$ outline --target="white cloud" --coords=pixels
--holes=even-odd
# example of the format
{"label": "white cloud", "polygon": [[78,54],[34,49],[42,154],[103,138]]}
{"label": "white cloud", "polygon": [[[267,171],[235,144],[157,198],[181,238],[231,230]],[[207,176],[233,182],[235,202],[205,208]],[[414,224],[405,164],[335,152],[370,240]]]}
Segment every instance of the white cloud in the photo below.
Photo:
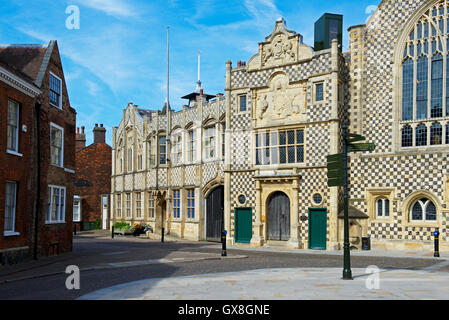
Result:
{"label": "white cloud", "polygon": [[86,80],[86,84],[88,88],[88,93],[92,96],[98,96],[99,91],[100,93],[100,88],[98,84],[92,81],[88,80]]}
{"label": "white cloud", "polygon": [[131,6],[127,2],[120,0],[77,0],[77,3],[90,8],[101,11],[111,16],[127,18],[139,15],[138,14],[138,10]]}

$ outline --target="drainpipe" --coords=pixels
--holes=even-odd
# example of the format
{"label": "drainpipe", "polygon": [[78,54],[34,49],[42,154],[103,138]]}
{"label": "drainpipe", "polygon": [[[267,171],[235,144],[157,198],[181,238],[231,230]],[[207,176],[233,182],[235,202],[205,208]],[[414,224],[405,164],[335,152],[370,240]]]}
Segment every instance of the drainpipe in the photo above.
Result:
{"label": "drainpipe", "polygon": [[34,225],[35,228],[34,235],[33,260],[37,260],[38,242],[39,220],[41,205],[40,207],[41,201],[40,202],[41,192],[41,176],[40,153],[40,130],[41,132],[40,123],[40,115],[41,103],[38,99],[35,104],[37,125],[37,196],[35,213],[34,218],[35,218]]}

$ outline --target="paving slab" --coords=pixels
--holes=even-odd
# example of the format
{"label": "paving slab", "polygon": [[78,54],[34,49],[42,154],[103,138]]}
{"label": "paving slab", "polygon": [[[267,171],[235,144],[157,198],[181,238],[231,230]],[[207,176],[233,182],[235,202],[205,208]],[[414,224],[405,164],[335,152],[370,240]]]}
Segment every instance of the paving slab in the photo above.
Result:
{"label": "paving slab", "polygon": [[435,273],[424,271],[373,269],[366,269],[356,268],[352,270],[354,280],[341,280],[342,268],[291,268],[289,269],[265,269],[239,272],[221,273],[159,279],[149,279],[118,285],[93,292],[78,298],[82,300],[120,300],[124,299],[139,300],[316,300],[428,300],[434,300],[449,299],[449,273]]}
{"label": "paving slab", "polygon": [[[360,250],[350,250],[350,256],[369,257],[379,257],[398,258],[429,259],[440,260],[442,261],[449,260],[449,252],[440,252],[440,257],[436,258],[433,252],[410,250],[401,251],[379,250],[368,250],[364,251]],[[227,247],[230,249],[245,251],[272,252],[280,252],[296,254],[305,254],[328,255],[334,255],[343,256],[343,250],[322,250],[300,249],[294,249],[281,246],[271,246],[267,245],[260,247],[249,247],[238,245],[232,245]]]}

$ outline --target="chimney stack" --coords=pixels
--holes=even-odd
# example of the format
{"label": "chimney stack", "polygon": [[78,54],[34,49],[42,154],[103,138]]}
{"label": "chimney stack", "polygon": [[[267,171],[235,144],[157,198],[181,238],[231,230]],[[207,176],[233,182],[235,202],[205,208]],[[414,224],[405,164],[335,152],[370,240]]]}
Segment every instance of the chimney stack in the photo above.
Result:
{"label": "chimney stack", "polygon": [[84,148],[85,148],[86,138],[84,130],[86,128],[83,126],[81,128],[81,134],[78,126],[76,133],[76,146],[75,144],[76,152],[77,152]]}
{"label": "chimney stack", "polygon": [[105,136],[106,130],[101,123],[99,127],[98,124],[95,124],[95,128],[93,130],[94,139],[93,143],[105,143]]}

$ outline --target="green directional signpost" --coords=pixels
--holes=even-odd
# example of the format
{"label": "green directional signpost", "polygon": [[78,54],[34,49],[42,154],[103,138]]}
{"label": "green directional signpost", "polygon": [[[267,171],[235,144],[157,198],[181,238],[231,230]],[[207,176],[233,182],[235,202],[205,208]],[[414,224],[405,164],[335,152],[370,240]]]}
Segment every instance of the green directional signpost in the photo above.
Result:
{"label": "green directional signpost", "polygon": [[348,152],[366,152],[375,150],[375,143],[355,143],[366,140],[362,135],[348,133],[347,126],[344,122],[342,128],[343,142],[342,149],[343,149],[341,154],[329,155],[327,158],[328,180],[328,187],[344,186],[344,259],[343,280],[352,280],[352,273],[350,265],[350,254],[349,231],[349,216],[348,212],[349,207],[348,176]]}

